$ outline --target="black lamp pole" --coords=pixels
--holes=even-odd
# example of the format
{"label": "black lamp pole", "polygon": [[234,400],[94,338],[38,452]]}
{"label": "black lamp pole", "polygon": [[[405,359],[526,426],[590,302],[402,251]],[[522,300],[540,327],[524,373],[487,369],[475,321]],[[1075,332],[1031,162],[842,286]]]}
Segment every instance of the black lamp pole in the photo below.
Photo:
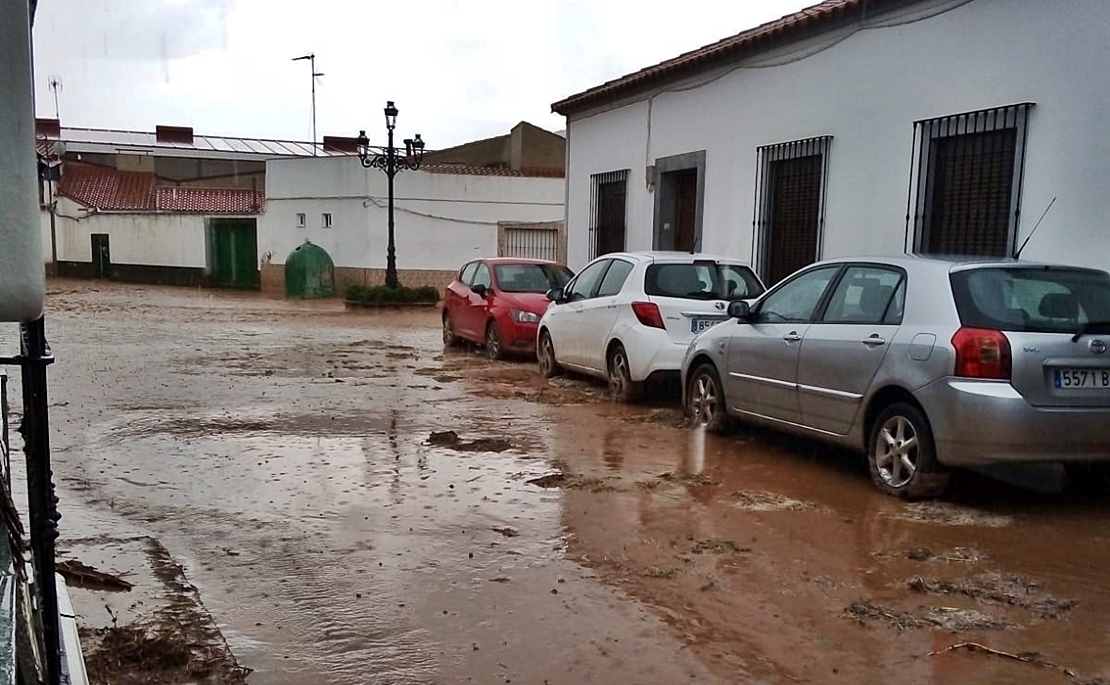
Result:
{"label": "black lamp pole", "polygon": [[386,286],[396,288],[399,284],[396,265],[396,255],[394,233],[394,179],[397,173],[405,169],[417,170],[421,163],[425,145],[419,133],[414,138],[404,140],[405,152],[402,156],[394,145],[394,133],[398,111],[393,101],[388,101],[384,110],[386,121],[388,145],[383,152],[372,153],[365,130],[360,131],[357,142],[359,160],[364,168],[378,168],[386,173],[388,181],[388,234],[387,263],[385,279]]}

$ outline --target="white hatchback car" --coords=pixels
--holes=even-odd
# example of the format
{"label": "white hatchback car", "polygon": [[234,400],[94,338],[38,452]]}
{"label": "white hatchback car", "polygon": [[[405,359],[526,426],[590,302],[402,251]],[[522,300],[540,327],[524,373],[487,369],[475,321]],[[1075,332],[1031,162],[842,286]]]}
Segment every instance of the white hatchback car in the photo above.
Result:
{"label": "white hatchback car", "polygon": [[551,303],[537,325],[537,355],[542,375],[552,377],[563,368],[606,379],[615,398],[627,402],[637,399],[646,381],[679,374],[687,346],[697,334],[727,319],[728,302],[756,298],[765,291],[764,285],[748,265],[733,259],[699,253],[669,252],[609,253],[590,262],[563,289],[547,293]]}

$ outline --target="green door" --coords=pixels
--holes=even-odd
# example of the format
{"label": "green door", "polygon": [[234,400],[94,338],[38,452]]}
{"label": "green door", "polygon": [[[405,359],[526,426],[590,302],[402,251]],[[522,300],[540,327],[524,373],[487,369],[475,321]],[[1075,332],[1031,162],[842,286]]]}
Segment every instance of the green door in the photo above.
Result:
{"label": "green door", "polygon": [[259,275],[257,258],[257,231],[255,219],[215,219],[210,222],[211,236],[213,276],[214,284],[219,287],[258,289],[259,285]]}

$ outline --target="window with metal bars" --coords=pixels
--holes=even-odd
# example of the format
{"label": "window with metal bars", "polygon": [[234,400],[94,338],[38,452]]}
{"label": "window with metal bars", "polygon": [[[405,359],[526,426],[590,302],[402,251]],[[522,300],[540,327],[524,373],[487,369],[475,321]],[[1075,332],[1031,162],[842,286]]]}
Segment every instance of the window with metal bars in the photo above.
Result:
{"label": "window with metal bars", "polygon": [[818,260],[824,224],[825,190],[828,174],[828,153],[832,136],[822,136],[761,147],[757,149],[757,176],[752,261],[768,286],[778,282],[801,268]]}
{"label": "window with metal bars", "polygon": [[591,201],[589,255],[590,260],[602,255],[625,250],[626,236],[626,213],[627,183],[630,169],[591,175]]}
{"label": "window with metal bars", "polygon": [[1020,220],[1026,138],[1032,102],[918,121],[914,125],[914,155],[907,209],[907,240],[912,240],[912,250],[916,253],[992,257],[1007,257],[1014,254]]}

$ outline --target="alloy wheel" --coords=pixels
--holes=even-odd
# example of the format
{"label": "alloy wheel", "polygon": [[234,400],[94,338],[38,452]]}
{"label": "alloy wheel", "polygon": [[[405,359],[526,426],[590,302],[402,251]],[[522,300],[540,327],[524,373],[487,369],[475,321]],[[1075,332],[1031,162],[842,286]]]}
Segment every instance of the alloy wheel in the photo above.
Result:
{"label": "alloy wheel", "polygon": [[718,392],[714,379],[708,373],[700,373],[694,380],[690,400],[690,415],[695,426],[708,426],[713,422],[717,410]]}
{"label": "alloy wheel", "polygon": [[495,361],[501,358],[502,352],[501,344],[496,325],[491,323],[487,329],[486,338],[486,350],[488,358]]}
{"label": "alloy wheel", "polygon": [[902,488],[912,480],[917,470],[918,452],[918,435],[913,423],[903,415],[892,415],[882,424],[875,444],[873,448],[876,452],[875,461],[880,476],[886,484],[893,488]]}

